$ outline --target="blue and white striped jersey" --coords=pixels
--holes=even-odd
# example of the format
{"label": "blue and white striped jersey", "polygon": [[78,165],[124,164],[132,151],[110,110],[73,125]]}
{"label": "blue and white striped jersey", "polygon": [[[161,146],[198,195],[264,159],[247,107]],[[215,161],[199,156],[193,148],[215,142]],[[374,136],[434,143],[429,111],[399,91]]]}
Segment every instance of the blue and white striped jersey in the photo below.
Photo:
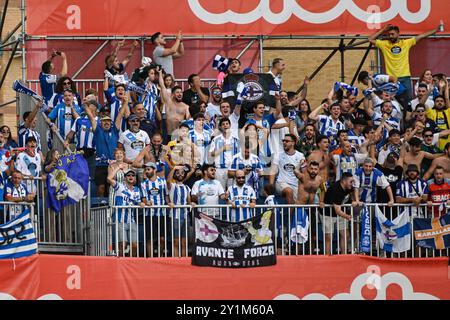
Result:
{"label": "blue and white striped jersey", "polygon": [[[52,110],[48,116],[50,120],[56,123],[57,126],[62,137],[65,139],[67,135],[71,130],[75,120],[74,116],[73,116],[71,107],[67,106],[64,103],[64,102],[59,104]],[[83,110],[77,105],[74,105],[75,111],[79,114],[81,114]]]}
{"label": "blue and white striped jersey", "polygon": [[[402,180],[397,183],[396,196],[404,198],[410,198],[408,199],[419,197],[423,195],[428,195],[429,192],[427,183],[420,178],[414,183],[413,183],[407,179]],[[417,207],[413,206],[408,208],[409,213],[414,216],[421,213],[422,208],[417,208]]]}
{"label": "blue and white striped jersey", "polygon": [[[190,194],[191,190],[188,185],[176,183],[171,183],[171,188],[169,192],[170,198],[173,204],[176,205],[189,205],[188,199]],[[177,209],[173,209],[174,212],[175,210],[175,216],[178,220],[180,218],[180,214],[182,219],[186,219],[186,214],[189,210],[186,208],[179,208]]]}
{"label": "blue and white striped jersey", "polygon": [[94,133],[90,120],[87,116],[82,116],[84,117],[77,118],[74,123],[71,130],[75,132],[76,136],[76,148],[79,149],[86,148],[93,149],[95,148]]}
{"label": "blue and white striped jersey", "polygon": [[[54,108],[58,105],[65,102],[64,101],[63,99],[64,97],[63,93],[55,93],[52,97],[49,102],[49,105]],[[80,95],[78,94],[80,93],[74,93],[73,105],[80,106],[82,105],[82,100]]]}
{"label": "blue and white striped jersey", "polygon": [[49,102],[53,95],[57,80],[57,75],[49,74],[47,74],[42,72],[39,74],[39,78],[41,89],[42,95],[46,104]]}
{"label": "blue and white striped jersey", "polygon": [[[233,157],[240,152],[240,143],[238,139],[234,137],[226,138],[221,134],[213,139],[210,145],[209,152],[217,151],[221,149],[225,146],[229,146],[230,149],[219,154],[215,156],[214,161],[209,161],[214,163],[217,168],[227,169],[231,164]],[[212,158],[208,160],[213,160]]]}
{"label": "blue and white striped jersey", "polygon": [[[166,197],[168,194],[167,183],[165,179],[160,177],[158,177],[153,181],[149,179],[144,180],[141,184],[141,188],[143,197],[150,201],[151,201],[151,206],[159,206],[166,205]],[[146,210],[146,216],[151,214],[152,216],[157,215],[162,216],[164,210],[158,209],[154,209]]]}
{"label": "blue and white striped jersey", "polygon": [[[116,206],[137,206],[140,204],[142,196],[139,187],[135,186],[130,190],[124,183],[116,183],[116,186],[114,188],[115,193],[114,204]],[[135,213],[136,209],[123,209],[121,208],[113,210],[113,214],[112,218],[114,222],[126,223],[135,222]],[[117,212],[118,217],[115,216]]]}
{"label": "blue and white striped jersey", "polygon": [[37,146],[36,151],[39,152],[42,150],[41,143],[40,135],[36,130],[29,128],[27,128],[23,123],[19,126],[18,133],[18,139],[19,147],[24,148],[22,147],[26,147],[26,141],[28,137],[33,137],[35,138],[37,142]]}
{"label": "blue and white striped jersey", "polygon": [[333,160],[336,167],[336,181],[340,180],[343,173],[350,173],[353,175],[355,175],[357,168],[358,170],[359,165],[363,163],[368,156],[367,154],[352,153],[351,155],[347,156],[343,154],[337,155],[333,155]]}
{"label": "blue and white striped jersey", "polygon": [[357,135],[353,130],[349,130],[348,135],[348,141],[359,151],[361,146],[365,141],[365,139],[364,134]]}
{"label": "blue and white striped jersey", "polygon": [[[7,196],[15,198],[24,197],[26,197],[29,193],[25,184],[21,183],[17,188],[11,181],[8,181],[5,187],[5,197]],[[22,213],[25,208],[23,206],[19,205],[10,205],[9,207],[8,205],[9,211],[9,216],[6,221],[10,221],[14,219]]]}
{"label": "blue and white striped jersey", "polygon": [[372,171],[370,175],[366,175],[363,168],[357,168],[355,175],[355,183],[354,187],[360,189],[360,200],[365,203],[372,203],[376,202],[377,197],[376,195],[377,187],[382,187],[380,188],[386,189],[389,185],[387,179],[381,171],[375,168]]}
{"label": "blue and white striped jersey", "polygon": [[143,102],[144,107],[147,113],[146,114],[147,119],[151,121],[156,121],[156,113],[157,103],[160,98],[160,95],[158,89],[156,85],[152,83],[148,83],[147,86],[147,93],[145,94],[145,98]]}
{"label": "blue and white striped jersey", "polygon": [[345,125],[340,120],[334,121],[331,116],[321,115],[319,115],[318,125],[319,135],[324,135],[328,137],[335,137],[337,134],[339,130],[343,130],[345,129]]}
{"label": "blue and white striped jersey", "polygon": [[200,159],[199,164],[203,164],[207,161],[208,157],[207,153],[208,151],[208,147],[211,141],[211,131],[209,131],[204,129],[201,133],[194,130],[190,130],[189,135],[190,133],[191,140],[196,146],[199,153]]}
{"label": "blue and white striped jersey", "polygon": [[[248,207],[252,200],[256,200],[256,196],[255,192],[252,187],[248,185],[244,185],[240,187],[235,184],[228,188],[227,193],[228,191],[228,199],[238,208],[232,209],[231,214],[231,221],[234,222],[242,221],[254,216],[254,209]],[[248,206],[244,208],[240,207],[240,204]]]}

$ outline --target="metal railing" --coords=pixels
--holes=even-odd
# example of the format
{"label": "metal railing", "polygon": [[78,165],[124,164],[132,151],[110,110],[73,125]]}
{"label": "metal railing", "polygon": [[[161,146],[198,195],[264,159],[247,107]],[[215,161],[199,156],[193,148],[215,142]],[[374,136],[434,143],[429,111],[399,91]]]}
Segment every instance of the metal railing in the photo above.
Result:
{"label": "metal railing", "polygon": [[[104,79],[73,79],[77,92],[83,97],[87,89],[93,88],[98,92],[99,96],[99,101],[102,102],[104,98],[103,95],[103,85]],[[40,84],[39,80],[27,80],[27,83],[30,89],[40,94]],[[188,79],[176,79],[174,84],[181,86],[182,90],[185,90],[189,88]],[[201,86],[209,88],[216,83],[217,79],[203,79],[201,82]]]}
{"label": "metal railing", "polygon": [[34,203],[35,207],[35,228],[39,246],[38,247],[40,252],[83,253],[87,251],[85,247],[86,243],[85,224],[87,220],[89,209],[89,197],[83,199],[78,203],[63,207],[60,213],[57,213],[48,207],[46,179],[37,178],[32,180],[23,180],[28,188],[35,190],[36,196]]}
{"label": "metal railing", "polygon": [[[258,205],[251,211],[251,215],[259,214],[272,209],[275,213],[275,228],[277,255],[286,255],[363,254],[379,257],[436,257],[449,256],[449,250],[433,250],[417,247],[415,243],[413,219],[418,218],[429,218],[433,217],[432,209],[422,205],[418,208],[410,205],[395,204],[393,207],[382,204],[367,204],[371,234],[370,250],[366,253],[361,252],[360,248],[361,230],[361,208],[354,208],[350,205],[342,206],[344,211],[351,216],[351,220],[347,221],[342,218],[333,217],[331,205],[322,209],[315,205],[279,205],[275,208],[264,205]],[[223,205],[215,206],[177,206],[172,209],[167,206],[138,207],[105,207],[92,209],[90,215],[90,239],[91,247],[90,254],[97,255],[131,256],[138,257],[185,257],[191,255],[195,225],[193,215],[193,210],[199,210],[222,220],[234,221],[234,210],[229,206]],[[409,217],[411,225],[411,249],[402,253],[387,253],[380,248],[376,239],[375,222],[375,205],[379,207],[382,213],[390,220],[394,219],[406,209],[409,213]],[[305,235],[298,226],[298,215],[297,209],[305,210],[309,218],[309,225]],[[129,215],[130,221],[126,223],[115,223],[119,215]],[[307,240],[302,240],[307,235]]]}

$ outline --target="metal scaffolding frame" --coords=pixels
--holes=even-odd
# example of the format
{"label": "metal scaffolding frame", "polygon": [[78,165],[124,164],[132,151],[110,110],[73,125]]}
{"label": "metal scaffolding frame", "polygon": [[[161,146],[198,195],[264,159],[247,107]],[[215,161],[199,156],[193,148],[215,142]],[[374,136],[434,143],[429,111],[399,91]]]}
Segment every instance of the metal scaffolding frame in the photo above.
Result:
{"label": "metal scaffolding frame", "polygon": [[[365,50],[365,53],[359,64],[357,71],[352,78],[352,85],[355,81],[358,74],[364,64],[371,50],[375,50],[377,59],[376,65],[372,64],[372,68],[377,68],[376,72],[381,72],[381,56],[378,49],[374,48],[370,43],[369,46],[361,46],[368,43],[367,36],[357,35],[341,35],[337,36],[329,35],[264,35],[250,36],[228,35],[220,36],[190,35],[183,38],[187,40],[225,40],[236,39],[249,41],[242,51],[236,57],[241,57],[257,41],[259,48],[259,55],[258,68],[259,72],[263,72],[264,68],[264,52],[270,50],[276,50],[280,51],[285,50],[326,50],[332,51],[315,70],[311,73],[310,78],[314,78],[333,57],[338,51],[340,55],[341,70],[340,75],[341,81],[345,80],[345,52],[348,50]],[[25,0],[21,0],[20,8],[21,12],[21,22],[7,35],[5,39],[1,39],[3,31],[4,21],[10,0],[5,0],[4,7],[0,23],[0,50],[8,46],[13,45],[12,49],[2,51],[11,51],[11,56],[0,80],[0,88],[4,80],[11,64],[15,54],[19,48],[19,44],[21,44],[22,62],[22,80],[27,81],[26,45],[26,41],[41,40],[100,40],[104,41],[97,49],[83,64],[78,71],[74,73],[73,78],[76,78],[111,40],[139,40],[141,44],[141,56],[144,57],[145,53],[143,44],[150,39],[150,36],[31,36],[26,34],[26,4]],[[264,45],[265,40],[288,40],[340,40],[339,45],[335,46],[297,46],[293,47],[289,46],[279,47],[273,46],[269,47]],[[9,41],[10,37],[21,27],[21,32],[19,38],[15,41]],[[450,38],[450,34],[430,36],[430,38]],[[175,35],[169,35],[165,38],[169,40],[175,39]],[[351,40],[348,44],[343,43],[346,40]],[[401,35],[406,38],[412,35]],[[301,92],[301,86],[297,92]]]}

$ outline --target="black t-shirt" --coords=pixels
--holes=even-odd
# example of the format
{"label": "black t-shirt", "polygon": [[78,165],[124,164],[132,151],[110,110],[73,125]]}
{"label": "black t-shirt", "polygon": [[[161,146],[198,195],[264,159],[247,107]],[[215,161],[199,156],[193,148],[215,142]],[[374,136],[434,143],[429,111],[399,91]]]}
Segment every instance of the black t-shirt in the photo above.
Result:
{"label": "black t-shirt", "polygon": [[[200,100],[198,93],[191,90],[192,89],[188,89],[183,92],[183,96],[182,101],[189,106],[191,106],[191,105],[199,102]],[[208,88],[202,87],[201,86],[201,91],[206,95],[209,97],[210,95]]]}
{"label": "black t-shirt", "polygon": [[[393,169],[386,168],[380,165],[381,164],[376,164],[376,168],[380,170],[385,176],[389,183],[393,194],[395,198],[396,190],[396,188],[397,182],[401,180],[402,178],[403,173],[403,169],[401,166],[397,166]],[[386,189],[380,188],[382,187],[377,187],[377,202],[380,203],[388,203],[389,199]]]}
{"label": "black t-shirt", "polygon": [[[341,185],[340,181],[336,181],[330,188],[328,188],[325,194],[324,203],[329,205],[338,204],[336,205],[341,205],[351,203],[351,193],[353,192],[353,188],[349,190],[344,190]],[[333,217],[336,217],[337,215],[333,207],[331,211]],[[325,209],[325,215],[329,217],[329,209]]]}

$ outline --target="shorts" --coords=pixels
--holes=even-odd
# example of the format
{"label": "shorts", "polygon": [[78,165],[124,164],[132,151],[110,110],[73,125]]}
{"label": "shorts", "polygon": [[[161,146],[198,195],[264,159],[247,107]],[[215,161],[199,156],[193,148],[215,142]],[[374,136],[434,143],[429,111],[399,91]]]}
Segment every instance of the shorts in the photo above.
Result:
{"label": "shorts", "polygon": [[95,175],[94,179],[96,186],[105,185],[107,184],[108,166],[97,166],[95,170]]}
{"label": "shorts", "polygon": [[[132,223],[119,223],[114,225],[118,228],[117,234],[118,236],[118,242],[138,243],[137,232],[137,227],[135,222],[130,222]],[[114,231],[114,235],[116,234]]]}
{"label": "shorts", "polygon": [[349,221],[341,217],[333,217],[320,215],[320,220],[321,220],[325,230],[325,234],[330,234],[334,232],[335,232],[335,227],[338,221],[339,221],[338,230],[341,231],[348,229],[348,223]]}
{"label": "shorts", "polygon": [[290,184],[283,182],[279,182],[278,180],[275,184],[276,191],[279,196],[282,196],[282,191],[287,188],[288,188],[292,189],[293,193],[293,197],[294,201],[297,201],[298,186],[294,186]]}
{"label": "shorts", "polygon": [[168,243],[171,239],[171,230],[172,232],[171,225],[171,218],[167,216],[166,217],[162,216],[152,216],[150,217],[145,217],[145,239],[148,241],[152,241],[157,242],[159,238],[165,238]]}
{"label": "shorts", "polygon": [[186,238],[186,232],[187,228],[186,223],[187,225],[187,219],[183,218],[179,219],[178,218],[174,218],[173,221],[173,238],[175,239]]}

